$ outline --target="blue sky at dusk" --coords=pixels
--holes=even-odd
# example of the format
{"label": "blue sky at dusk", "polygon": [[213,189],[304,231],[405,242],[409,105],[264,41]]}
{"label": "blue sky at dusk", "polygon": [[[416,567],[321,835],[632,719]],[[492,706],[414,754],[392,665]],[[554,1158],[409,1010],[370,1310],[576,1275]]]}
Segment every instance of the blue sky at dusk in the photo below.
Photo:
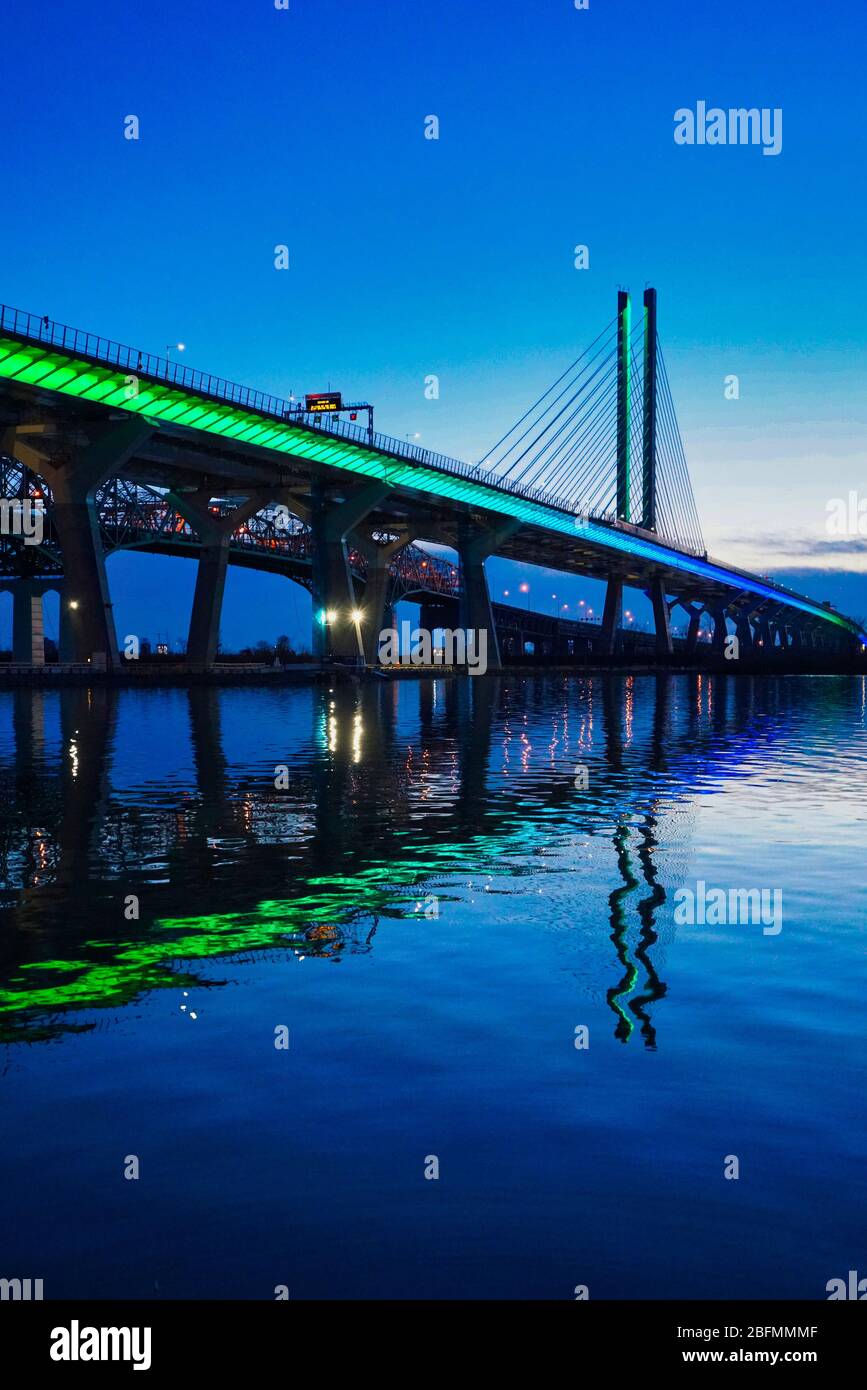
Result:
{"label": "blue sky at dusk", "polygon": [[[9,78],[1,90],[5,208],[0,227],[0,300],[154,351],[183,340],[189,365],[284,395],[332,386],[376,404],[378,429],[476,460],[614,315],[617,285],[659,288],[661,335],[708,550],[733,562],[789,574],[816,566],[860,576],[803,578],[812,593],[867,611],[867,540],[856,538],[827,551],[826,502],[867,486],[867,315],[864,75],[867,11],[854,0],[823,7],[801,0],[682,5],[592,0],[586,12],[567,0],[436,0],[292,0],[286,12],[263,0],[182,5],[6,2],[0,32]],[[128,631],[183,633],[195,570],[186,562],[124,555],[109,566],[120,626]],[[673,111],[703,99],[710,105],[783,108],[783,152],[765,157],[759,147],[677,147]],[[223,631],[228,643],[306,627],[305,594],[275,577],[231,575]],[[274,245],[289,246],[290,270],[274,270]],[[590,270],[573,268],[573,246],[589,246]],[[425,115],[440,117],[440,140],[424,140]],[[140,140],[123,139],[126,115],[140,117]],[[424,378],[440,377],[440,400],[425,400]],[[724,377],[739,376],[740,399],[724,399]],[[248,630],[251,602],[261,629]]]}

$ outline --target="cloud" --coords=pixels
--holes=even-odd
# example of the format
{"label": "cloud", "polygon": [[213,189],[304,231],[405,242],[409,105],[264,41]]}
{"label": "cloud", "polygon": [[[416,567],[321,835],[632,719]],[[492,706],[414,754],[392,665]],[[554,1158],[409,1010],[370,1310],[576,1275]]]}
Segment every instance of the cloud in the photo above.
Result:
{"label": "cloud", "polygon": [[748,545],[751,550],[765,553],[772,552],[792,557],[825,558],[841,560],[847,556],[867,556],[867,537],[847,536],[836,539],[816,538],[797,533],[784,533],[777,532],[768,534],[730,535],[723,538],[723,544],[741,546]]}

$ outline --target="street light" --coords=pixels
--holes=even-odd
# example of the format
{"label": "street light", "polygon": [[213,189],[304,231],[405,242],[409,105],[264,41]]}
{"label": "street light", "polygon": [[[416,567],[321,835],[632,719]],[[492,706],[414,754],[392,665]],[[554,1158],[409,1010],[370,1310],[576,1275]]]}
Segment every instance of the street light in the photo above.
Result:
{"label": "street light", "polygon": [[364,650],[361,629],[361,624],[363,617],[363,612],[358,608],[354,608],[351,612],[351,620],[355,626],[359,657],[364,661]]}
{"label": "street light", "polygon": [[168,379],[171,364],[171,351],[175,349],[180,352],[185,351],[185,343],[179,342],[173,345],[171,344],[166,344],[166,378]]}

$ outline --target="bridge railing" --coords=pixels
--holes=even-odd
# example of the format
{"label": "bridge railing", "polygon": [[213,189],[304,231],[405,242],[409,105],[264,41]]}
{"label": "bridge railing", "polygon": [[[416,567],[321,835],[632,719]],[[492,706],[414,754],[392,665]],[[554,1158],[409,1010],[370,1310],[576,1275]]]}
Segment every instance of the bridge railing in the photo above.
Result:
{"label": "bridge railing", "polygon": [[444,472],[568,512],[575,512],[574,501],[535,487],[507,485],[498,473],[392,436],[370,432],[364,427],[334,415],[311,415],[299,410],[297,403],[224,379],[175,361],[52,320],[48,315],[38,315],[0,304],[0,330],[46,347],[52,347],[156,381],[172,384],[184,390],[264,414],[326,437],[335,437],[366,446],[393,457]]}

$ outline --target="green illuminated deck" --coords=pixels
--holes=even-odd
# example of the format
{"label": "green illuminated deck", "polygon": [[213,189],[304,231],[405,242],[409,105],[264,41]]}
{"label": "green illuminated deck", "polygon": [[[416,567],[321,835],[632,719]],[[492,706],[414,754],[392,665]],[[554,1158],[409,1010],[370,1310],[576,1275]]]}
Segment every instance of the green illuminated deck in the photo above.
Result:
{"label": "green illuminated deck", "polygon": [[339,437],[326,437],[316,431],[162,382],[158,382],[45,345],[7,335],[0,337],[0,377],[140,415],[161,424],[196,429],[235,442],[305,459],[385,482],[392,488],[422,492],[517,519],[526,524],[574,537],[579,526],[582,542],[589,542],[604,550],[625,553],[652,564],[745,591],[801,611],[836,626],[867,642],[867,637],[853,622],[809,600],[772,586],[756,578],[621,531],[578,518],[572,514],[485,483],[396,457],[372,447]]}

